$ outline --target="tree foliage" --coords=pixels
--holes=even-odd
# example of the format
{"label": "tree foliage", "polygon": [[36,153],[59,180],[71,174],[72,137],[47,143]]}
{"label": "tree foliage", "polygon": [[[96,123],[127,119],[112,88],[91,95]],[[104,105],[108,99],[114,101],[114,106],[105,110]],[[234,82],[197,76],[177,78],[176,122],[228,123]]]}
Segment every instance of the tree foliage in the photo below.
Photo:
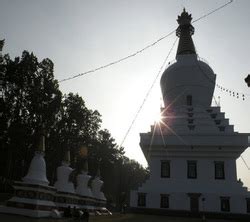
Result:
{"label": "tree foliage", "polygon": [[[13,60],[7,55],[0,58],[0,71],[4,98],[0,99],[1,104],[0,141],[0,175],[4,178],[12,180],[20,180],[26,173],[36,148],[40,130],[43,126],[46,130],[46,150],[47,174],[52,186],[56,178],[56,168],[60,165],[66,151],[69,150],[71,154],[71,166],[75,168],[77,173],[81,170],[83,159],[79,152],[82,146],[88,147],[88,154],[89,170],[90,174],[94,176],[97,172],[97,168],[101,168],[101,176],[104,181],[104,191],[110,203],[119,206],[127,201],[129,197],[129,189],[134,189],[143,182],[148,174],[148,171],[135,161],[128,158],[124,155],[124,149],[118,146],[110,133],[107,129],[101,129],[101,116],[97,110],[92,110],[86,107],[84,100],[77,94],[70,93],[65,95],[60,91],[58,82],[54,77],[54,71],[53,62],[48,59],[43,59],[40,63],[34,54],[24,51],[21,57],[17,57]],[[2,185],[1,190],[5,189]]]}

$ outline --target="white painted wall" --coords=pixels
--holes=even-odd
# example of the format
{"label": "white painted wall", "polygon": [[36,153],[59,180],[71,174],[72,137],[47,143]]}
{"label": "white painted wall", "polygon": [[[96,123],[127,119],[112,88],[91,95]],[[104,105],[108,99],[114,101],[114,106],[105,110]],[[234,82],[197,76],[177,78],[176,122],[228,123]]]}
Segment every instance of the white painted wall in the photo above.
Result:
{"label": "white painted wall", "polygon": [[[147,193],[147,198],[146,208],[160,208],[160,194],[169,194],[169,209],[174,210],[190,210],[190,199],[187,193],[201,193],[199,200],[199,207],[201,212],[204,206],[204,211],[215,212],[221,212],[221,205],[220,198],[221,196],[230,197],[230,213],[246,213],[246,197],[250,197],[250,195],[244,187],[237,181],[236,168],[236,164],[234,159],[222,158],[207,159],[205,158],[175,158],[164,155],[163,157],[155,156],[151,156],[150,167],[150,178],[136,191],[131,191],[131,201],[130,203],[132,207],[137,207],[137,193],[142,192]],[[197,160],[197,179],[191,179],[187,178],[187,160]],[[214,161],[224,161],[225,180],[221,180],[215,179]],[[161,173],[161,160],[170,160],[170,178],[161,178],[160,171]],[[202,197],[206,197],[204,203],[202,201]]]}

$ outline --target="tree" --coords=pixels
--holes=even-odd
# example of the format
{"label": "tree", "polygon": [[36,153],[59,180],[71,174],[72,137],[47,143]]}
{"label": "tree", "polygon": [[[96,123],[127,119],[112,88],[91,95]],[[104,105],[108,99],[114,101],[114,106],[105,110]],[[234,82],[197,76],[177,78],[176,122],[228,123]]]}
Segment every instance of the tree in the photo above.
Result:
{"label": "tree", "polygon": [[48,160],[48,167],[50,173],[53,173],[49,176],[54,182],[55,176],[56,168],[60,163],[63,157],[67,150],[70,150],[71,156],[72,165],[79,170],[81,163],[81,158],[79,152],[80,147],[84,146],[91,147],[91,145],[97,138],[97,134],[100,127],[101,119],[99,112],[95,110],[93,111],[87,108],[82,98],[77,94],[70,93],[63,96],[61,106],[59,111],[57,115],[57,120],[55,124],[48,140],[47,152],[46,155]]}
{"label": "tree", "polygon": [[58,81],[54,79],[53,72],[53,64],[51,60],[45,59],[39,62],[32,52],[31,53],[24,51],[21,58],[17,57],[12,61],[8,55],[4,56],[5,71],[4,73],[5,99],[4,103],[5,109],[3,121],[4,121],[6,128],[0,133],[3,133],[2,141],[4,145],[3,150],[4,154],[1,162],[6,162],[6,167],[2,169],[2,175],[10,179],[20,179],[26,171],[33,153],[36,147],[38,138],[38,133],[43,124],[48,131],[48,134],[56,119],[56,115],[60,107],[61,99],[61,93],[59,89]]}
{"label": "tree", "polygon": [[79,173],[84,160],[79,151],[82,146],[88,147],[88,153],[89,169],[90,175],[95,176],[99,167],[101,170],[101,177],[104,181],[104,185],[103,189],[109,203],[115,203],[119,208],[126,202],[128,202],[130,189],[139,186],[145,179],[148,173],[141,165],[125,156],[124,148],[118,146],[111,134],[107,129],[101,129],[101,116],[97,110],[92,110],[86,107],[84,100],[77,94],[70,93],[63,96],[59,88],[58,81],[54,78],[52,61],[48,59],[43,59],[40,63],[34,54],[24,51],[21,57],[17,57],[13,60],[7,55],[0,58],[0,70],[3,89],[5,93],[5,99],[0,99],[1,104],[0,133],[0,174],[6,178],[12,180],[20,180],[27,171],[37,145],[41,128],[46,128],[46,151],[45,155],[47,166],[47,175],[52,186],[56,178],[56,169],[60,165],[66,151],[70,149],[71,157],[71,164],[75,169],[75,176]]}

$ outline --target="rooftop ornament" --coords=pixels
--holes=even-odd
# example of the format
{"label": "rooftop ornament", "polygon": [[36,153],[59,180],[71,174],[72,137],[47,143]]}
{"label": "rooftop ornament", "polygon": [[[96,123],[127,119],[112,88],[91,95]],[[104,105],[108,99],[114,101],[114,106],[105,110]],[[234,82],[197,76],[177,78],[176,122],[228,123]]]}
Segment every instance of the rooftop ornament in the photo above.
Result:
{"label": "rooftop ornament", "polygon": [[184,7],[183,11],[179,17],[178,15],[177,21],[179,25],[177,29],[176,30],[176,35],[180,38],[179,43],[177,51],[177,55],[190,54],[196,54],[196,53],[193,41],[191,36],[194,34],[194,28],[191,23],[192,19],[192,15],[187,13]]}

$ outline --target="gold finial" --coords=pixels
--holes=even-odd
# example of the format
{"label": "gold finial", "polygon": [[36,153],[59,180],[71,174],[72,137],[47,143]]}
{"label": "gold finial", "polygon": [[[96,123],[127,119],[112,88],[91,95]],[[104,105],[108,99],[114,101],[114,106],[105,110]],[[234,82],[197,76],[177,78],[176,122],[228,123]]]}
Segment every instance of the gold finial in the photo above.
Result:
{"label": "gold finial", "polygon": [[179,25],[187,25],[191,24],[192,16],[190,13],[189,15],[187,11],[186,13],[186,9],[184,7],[183,11],[180,16],[179,15],[177,21]]}
{"label": "gold finial", "polygon": [[99,159],[98,162],[97,168],[96,177],[99,177],[100,179],[101,174],[100,169],[101,159]]}
{"label": "gold finial", "polygon": [[45,127],[44,123],[43,123],[40,129],[39,134],[39,142],[37,151],[40,152],[44,153],[45,151],[45,136],[46,134]]}
{"label": "gold finial", "polygon": [[70,150],[67,150],[64,155],[64,157],[63,162],[70,163]]}
{"label": "gold finial", "polygon": [[45,133],[44,129],[42,129],[39,136],[40,136],[39,141],[38,147],[37,151],[41,152],[45,152]]}
{"label": "gold finial", "polygon": [[100,171],[100,167],[98,165],[97,174],[96,172],[96,177],[99,177],[99,179],[101,175]]}
{"label": "gold finial", "polygon": [[88,159],[85,159],[84,162],[83,166],[83,170],[84,172],[88,172]]}
{"label": "gold finial", "polygon": [[196,53],[193,41],[191,36],[194,34],[194,28],[191,23],[192,19],[192,18],[191,14],[188,13],[184,7],[183,11],[180,16],[179,15],[177,21],[179,25],[177,29],[176,30],[176,35],[180,38],[178,47],[177,51],[177,55],[186,54],[196,54]]}
{"label": "gold finial", "polygon": [[86,146],[82,146],[79,151],[79,154],[81,158],[86,158],[88,155],[88,148]]}

